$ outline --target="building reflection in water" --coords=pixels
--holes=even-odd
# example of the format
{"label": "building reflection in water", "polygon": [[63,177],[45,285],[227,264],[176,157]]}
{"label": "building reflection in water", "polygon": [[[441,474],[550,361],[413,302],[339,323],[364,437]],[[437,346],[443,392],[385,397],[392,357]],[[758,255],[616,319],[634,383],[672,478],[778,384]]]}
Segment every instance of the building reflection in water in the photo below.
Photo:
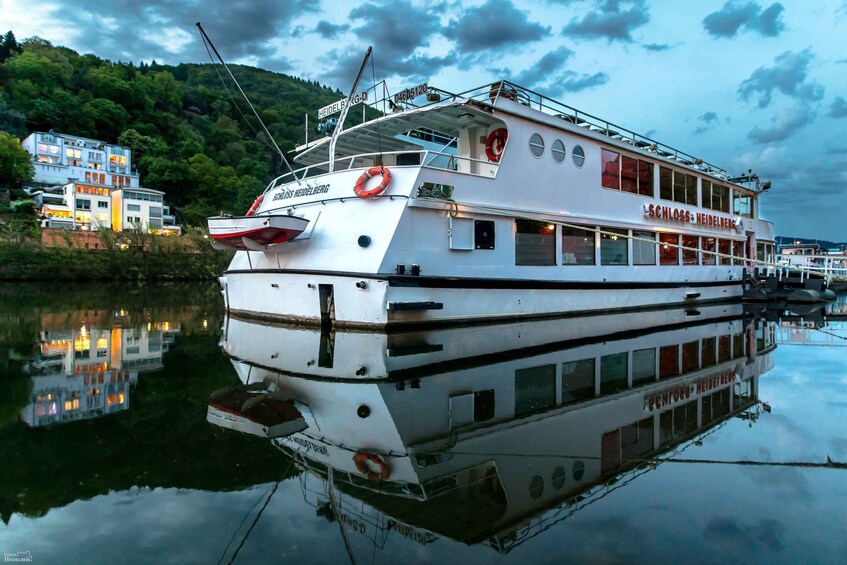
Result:
{"label": "building reflection in water", "polygon": [[130,409],[130,388],[136,384],[140,373],[162,369],[162,355],[167,351],[179,329],[167,321],[132,324],[124,311],[117,311],[111,320],[108,316],[95,315],[93,325],[81,324],[78,328],[70,329],[55,327],[51,320],[44,320],[41,333],[36,356],[26,367],[33,384],[31,403],[20,411],[20,419],[31,427],[39,427],[98,417]]}
{"label": "building reflection in water", "polygon": [[740,305],[723,305],[685,311],[665,311],[387,335],[315,331],[227,319],[222,347],[231,358],[244,386],[237,393],[251,395],[240,410],[212,398],[208,420],[225,427],[273,437],[271,424],[250,411],[261,402],[290,403],[307,424],[302,431],[271,440],[305,471],[300,477],[303,495],[321,517],[337,522],[348,535],[363,535],[382,548],[389,536],[398,535],[424,545],[443,537],[467,543],[485,543],[503,553],[690,448],[734,417],[754,423],[764,406],[758,402],[758,377],[773,367],[774,322],[744,315]]}

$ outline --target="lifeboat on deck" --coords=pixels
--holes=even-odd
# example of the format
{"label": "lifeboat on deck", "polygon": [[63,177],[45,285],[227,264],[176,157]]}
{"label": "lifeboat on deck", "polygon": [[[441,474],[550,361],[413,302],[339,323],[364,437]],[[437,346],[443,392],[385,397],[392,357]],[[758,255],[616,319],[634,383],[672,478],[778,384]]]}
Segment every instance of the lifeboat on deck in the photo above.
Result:
{"label": "lifeboat on deck", "polygon": [[215,248],[224,250],[231,249],[250,251],[271,251],[274,246],[290,241],[302,233],[308,225],[309,220],[297,216],[281,215],[237,216],[222,216],[208,218],[209,233]]}

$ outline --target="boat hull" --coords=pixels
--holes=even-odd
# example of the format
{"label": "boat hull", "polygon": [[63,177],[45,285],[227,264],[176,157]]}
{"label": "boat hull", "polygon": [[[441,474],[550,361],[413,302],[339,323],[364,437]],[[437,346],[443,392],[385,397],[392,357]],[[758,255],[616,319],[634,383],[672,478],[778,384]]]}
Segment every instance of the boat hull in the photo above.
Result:
{"label": "boat hull", "polygon": [[304,231],[309,223],[307,219],[295,216],[281,215],[263,215],[259,216],[225,217],[208,218],[210,237],[217,246],[240,250],[254,250],[281,244],[294,239]]}
{"label": "boat hull", "polygon": [[338,327],[377,329],[445,324],[482,323],[561,316],[641,310],[665,307],[690,307],[720,301],[740,300],[743,288],[740,276],[722,280],[673,282],[572,282],[501,279],[466,279],[451,277],[415,277],[391,275],[379,276],[341,273],[291,272],[266,270],[228,272],[221,279],[227,311],[240,317],[316,325],[330,323]]}

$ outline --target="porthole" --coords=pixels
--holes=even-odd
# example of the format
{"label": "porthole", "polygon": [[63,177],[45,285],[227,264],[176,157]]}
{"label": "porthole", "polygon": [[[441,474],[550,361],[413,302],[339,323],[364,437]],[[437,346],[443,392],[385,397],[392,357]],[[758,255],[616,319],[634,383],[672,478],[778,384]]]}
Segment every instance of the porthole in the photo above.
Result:
{"label": "porthole", "polygon": [[580,481],[584,475],[585,467],[584,463],[580,459],[574,463],[573,468],[572,476],[576,481]]}
{"label": "porthole", "polygon": [[572,151],[572,159],[574,164],[577,168],[581,168],[583,165],[585,160],[585,156],[583,148],[579,145],[575,145]]}
{"label": "porthole", "polygon": [[531,137],[529,143],[530,151],[535,157],[539,158],[543,155],[544,151],[544,142],[542,137],[538,133],[534,133]]}
{"label": "porthole", "polygon": [[566,150],[564,144],[561,140],[557,139],[552,143],[551,149],[551,154],[554,160],[558,163],[562,163],[566,156]]}
{"label": "porthole", "polygon": [[560,489],[564,486],[566,478],[566,473],[564,467],[558,466],[554,469],[551,482],[554,488]]}
{"label": "porthole", "polygon": [[539,475],[536,475],[532,478],[529,489],[529,493],[532,499],[535,500],[537,499],[543,494],[544,486],[543,478]]}

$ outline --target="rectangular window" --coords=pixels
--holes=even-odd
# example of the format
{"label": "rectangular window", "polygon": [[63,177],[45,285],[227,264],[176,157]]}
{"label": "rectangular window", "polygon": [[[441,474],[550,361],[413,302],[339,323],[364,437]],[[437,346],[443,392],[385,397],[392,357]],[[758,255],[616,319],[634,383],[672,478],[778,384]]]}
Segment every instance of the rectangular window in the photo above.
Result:
{"label": "rectangular window", "polygon": [[556,370],[555,365],[547,365],[539,367],[515,370],[515,416],[522,415],[553,407],[555,403],[556,392],[555,388]]}
{"label": "rectangular window", "polygon": [[729,200],[729,187],[717,184],[702,178],[702,188],[701,192],[702,196],[702,206],[705,208],[728,213],[730,205]]}
{"label": "rectangular window", "polygon": [[752,196],[742,194],[738,192],[733,192],[733,213],[741,216],[752,217],[753,210],[752,209]]}
{"label": "rectangular window", "polygon": [[739,358],[745,356],[744,349],[745,339],[745,335],[742,331],[740,334],[733,336],[733,358]]}
{"label": "rectangular window", "polygon": [[682,261],[683,265],[698,265],[698,246],[699,240],[698,236],[684,235],[681,237],[683,249],[682,250]]}
{"label": "rectangular window", "polygon": [[685,174],[686,183],[685,198],[684,203],[696,206],[698,204],[697,197],[697,177],[693,175],[689,175]]}
{"label": "rectangular window", "polygon": [[489,420],[493,418],[495,414],[495,391],[491,389],[474,392],[474,422],[481,422]]}
{"label": "rectangular window", "polygon": [[603,187],[641,195],[653,196],[653,164],[606,149],[601,149],[601,156],[602,167],[601,176],[601,182]]}
{"label": "rectangular window", "polygon": [[602,356],[600,364],[600,390],[601,394],[607,394],[626,389],[628,378],[628,352]]}
{"label": "rectangular window", "polygon": [[109,204],[107,201],[98,201],[98,208],[108,208]]}
{"label": "rectangular window", "polygon": [[632,373],[632,378],[633,386],[644,384],[655,381],[656,375],[656,351],[654,347],[649,349],[633,350]]}
{"label": "rectangular window", "polygon": [[731,259],[728,257],[731,253],[731,244],[730,240],[720,239],[718,242],[718,253],[723,256],[718,257],[720,265],[731,265]]}
{"label": "rectangular window", "polygon": [[661,379],[663,379],[679,375],[679,345],[662,346],[659,350],[659,375]]}
{"label": "rectangular window", "polygon": [[91,208],[91,201],[87,199],[78,199],[76,200],[76,204],[75,206],[77,210],[90,210]]}
{"label": "rectangular window", "polygon": [[697,176],[691,175],[664,167],[660,167],[660,197],[666,200],[670,200],[684,204],[697,205]]}
{"label": "rectangular window", "polygon": [[744,251],[745,247],[744,242],[735,240],[732,243],[732,250],[733,260],[734,264],[738,265],[742,265],[744,261],[745,255]]}
{"label": "rectangular window", "polygon": [[699,350],[700,343],[698,340],[682,344],[682,369],[683,373],[692,372],[698,370],[700,361],[699,356],[700,351]]}
{"label": "rectangular window", "polygon": [[515,220],[515,243],[516,265],[539,265],[543,266],[556,264],[555,253],[555,224],[526,220]]}
{"label": "rectangular window", "polygon": [[664,167],[660,167],[660,199],[673,200],[673,174],[671,169]]}
{"label": "rectangular window", "polygon": [[625,192],[638,193],[638,160],[627,156],[622,156],[621,165],[621,190]]}
{"label": "rectangular window", "polygon": [[565,405],[593,398],[595,394],[595,358],[590,358],[562,364],[562,405]]}
{"label": "rectangular window", "polygon": [[678,246],[679,238],[677,234],[663,234],[659,234],[660,248],[660,265],[679,265],[679,250]]}
{"label": "rectangular window", "polygon": [[704,368],[716,365],[716,338],[712,337],[702,339],[702,367]]}
{"label": "rectangular window", "polygon": [[474,239],[475,249],[481,249],[490,250],[495,249],[495,225],[493,221],[483,220],[474,220]]}
{"label": "rectangular window", "polygon": [[600,244],[601,244],[601,265],[619,265],[623,266],[628,265],[628,247],[626,237],[628,233],[624,230],[616,230],[609,228],[601,228],[601,231],[608,232],[601,234]]}
{"label": "rectangular window", "polygon": [[604,149],[601,150],[602,166],[602,187],[620,190],[620,154]]}
{"label": "rectangular window", "polygon": [[564,265],[595,265],[595,232],[593,231],[562,227],[562,252]]}
{"label": "rectangular window", "polygon": [[712,237],[701,237],[702,261],[702,265],[716,265],[716,256],[713,254],[716,250],[716,239]]}
{"label": "rectangular window", "polygon": [[[633,265],[656,265],[656,253],[655,234],[651,232],[633,232]],[[652,243],[641,240],[652,240]]]}
{"label": "rectangular window", "polygon": [[722,363],[731,359],[732,355],[731,336],[727,335],[719,336],[718,343],[718,361]]}
{"label": "rectangular window", "polygon": [[653,164],[648,162],[639,160],[638,163],[638,179],[639,184],[638,189],[638,193],[642,195],[653,197],[654,193]]}
{"label": "rectangular window", "polygon": [[140,208],[141,209],[140,205],[134,204],[127,204],[127,211],[138,212],[140,212]]}

